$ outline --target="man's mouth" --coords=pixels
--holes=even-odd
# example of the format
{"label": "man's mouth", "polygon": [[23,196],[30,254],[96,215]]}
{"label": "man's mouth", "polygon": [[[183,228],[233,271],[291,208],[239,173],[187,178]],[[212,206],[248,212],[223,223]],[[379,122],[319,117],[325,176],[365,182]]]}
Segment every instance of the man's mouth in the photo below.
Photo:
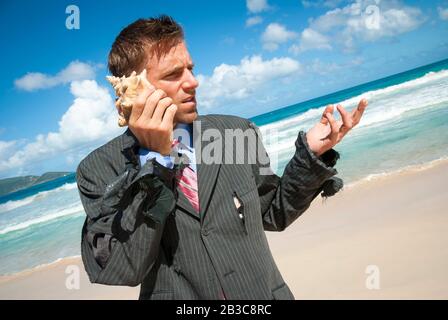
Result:
{"label": "man's mouth", "polygon": [[189,102],[195,103],[196,101],[196,100],[195,96],[192,96],[182,101],[182,103],[191,103]]}

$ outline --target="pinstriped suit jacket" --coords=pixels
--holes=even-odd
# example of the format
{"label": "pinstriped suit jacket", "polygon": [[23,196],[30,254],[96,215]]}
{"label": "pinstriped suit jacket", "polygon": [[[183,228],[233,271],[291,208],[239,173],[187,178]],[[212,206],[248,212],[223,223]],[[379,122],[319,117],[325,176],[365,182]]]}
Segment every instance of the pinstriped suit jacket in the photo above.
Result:
{"label": "pinstriped suit jacket", "polygon": [[[199,217],[184,195],[175,186],[173,175],[175,170],[167,169],[152,161],[140,166],[137,156],[138,142],[129,129],[124,133],[91,153],[78,165],[77,180],[80,197],[87,215],[82,234],[81,248],[83,261],[91,282],[105,284],[135,286],[141,284],[140,299],[294,299],[293,295],[281,276],[268,246],[265,231],[282,231],[300,216],[321,191],[323,183],[336,174],[336,169],[316,157],[307,145],[305,133],[301,131],[297,137],[295,154],[286,167],[283,176],[279,177],[273,173],[263,175],[261,170],[269,167],[269,163],[261,162],[258,156],[255,162],[238,164],[215,163],[211,164],[197,164],[200,211]],[[195,134],[212,128],[219,131],[224,138],[226,129],[258,130],[249,120],[232,116],[209,115],[198,117],[193,126]],[[208,148],[221,145],[216,141],[194,141],[197,157]],[[244,149],[250,153],[252,148],[260,148],[255,154],[267,155],[258,134],[257,142],[246,145]],[[234,151],[222,145],[222,158]],[[240,210],[235,207],[234,196],[241,202]]]}

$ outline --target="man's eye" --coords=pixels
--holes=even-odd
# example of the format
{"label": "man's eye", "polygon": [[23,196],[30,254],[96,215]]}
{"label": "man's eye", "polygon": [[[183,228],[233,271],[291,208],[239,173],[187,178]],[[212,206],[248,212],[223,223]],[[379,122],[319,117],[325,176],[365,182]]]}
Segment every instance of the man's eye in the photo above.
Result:
{"label": "man's eye", "polygon": [[179,77],[181,74],[181,72],[175,72],[170,74],[164,77],[167,79],[171,79]]}

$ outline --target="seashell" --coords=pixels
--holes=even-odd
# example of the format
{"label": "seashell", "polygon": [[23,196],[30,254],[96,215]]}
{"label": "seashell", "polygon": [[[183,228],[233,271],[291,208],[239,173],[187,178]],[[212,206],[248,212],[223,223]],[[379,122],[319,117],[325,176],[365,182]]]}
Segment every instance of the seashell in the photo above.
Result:
{"label": "seashell", "polygon": [[119,114],[118,125],[121,127],[128,125],[128,121],[131,113],[134,102],[141,90],[146,87],[155,89],[154,88],[147,79],[147,73],[145,68],[138,76],[134,70],[129,77],[122,76],[124,77],[107,76],[106,78],[113,87],[115,91],[117,98],[115,104]]}

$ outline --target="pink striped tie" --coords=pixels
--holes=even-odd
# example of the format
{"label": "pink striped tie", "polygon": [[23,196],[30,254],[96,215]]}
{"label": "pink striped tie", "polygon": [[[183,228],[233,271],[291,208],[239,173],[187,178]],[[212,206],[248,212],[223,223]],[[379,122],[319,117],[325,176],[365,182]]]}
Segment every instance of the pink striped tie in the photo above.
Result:
{"label": "pink striped tie", "polygon": [[197,174],[188,166],[181,170],[177,178],[178,185],[181,190],[190,202],[194,209],[199,213],[199,202],[198,195],[197,178]]}
{"label": "pink striped tie", "polygon": [[[186,166],[181,170],[176,178],[178,185],[180,189],[184,194],[190,202],[192,206],[196,211],[199,215],[199,206],[198,191],[197,176],[196,172],[192,170],[190,166]],[[179,141],[175,139],[172,144],[172,148],[178,145]]]}

